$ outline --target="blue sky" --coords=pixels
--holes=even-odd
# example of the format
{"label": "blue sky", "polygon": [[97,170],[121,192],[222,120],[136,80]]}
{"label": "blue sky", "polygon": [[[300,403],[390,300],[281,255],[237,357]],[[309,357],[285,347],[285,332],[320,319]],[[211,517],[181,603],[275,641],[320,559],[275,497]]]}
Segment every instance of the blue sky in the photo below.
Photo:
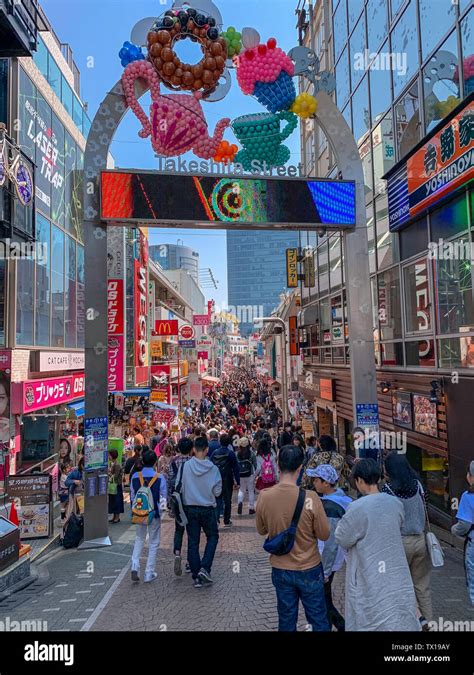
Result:
{"label": "blue sky", "polygon": [[[89,105],[89,112],[92,119],[105,94],[121,76],[122,69],[118,53],[124,41],[129,40],[132,28],[140,19],[158,16],[171,7],[171,1],[127,0],[41,0],[42,5],[60,41],[69,43],[73,51],[75,61],[81,73],[81,96]],[[287,51],[297,43],[295,0],[222,0],[217,3],[223,17],[224,27],[233,26],[239,31],[248,25],[258,30],[263,41],[275,36],[280,47]],[[150,243],[175,243],[179,239],[199,252],[201,268],[210,267],[219,283],[218,290],[203,289],[207,296],[221,305],[227,303],[226,231],[166,230],[151,230]],[[151,169],[157,166],[149,140],[141,140],[137,134],[141,124],[129,111],[116,134],[111,150],[118,167]],[[232,71],[232,87],[228,95],[220,102],[203,104],[211,135],[218,120],[224,117],[234,118],[242,114],[265,111],[254,98],[242,95]],[[299,134],[297,129],[286,142],[292,152],[290,163],[295,165],[300,161]],[[224,135],[226,139],[233,143],[234,137],[229,128]],[[147,110],[147,99],[141,101],[143,108]]]}

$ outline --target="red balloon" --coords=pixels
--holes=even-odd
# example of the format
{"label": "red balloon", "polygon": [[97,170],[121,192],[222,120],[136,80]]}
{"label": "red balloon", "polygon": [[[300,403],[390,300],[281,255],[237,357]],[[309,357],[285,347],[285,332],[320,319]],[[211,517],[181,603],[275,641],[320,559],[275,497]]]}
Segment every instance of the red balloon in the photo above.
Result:
{"label": "red balloon", "polygon": [[273,49],[276,47],[277,43],[276,39],[274,38],[269,38],[267,42],[267,45],[269,49]]}
{"label": "red balloon", "polygon": [[267,49],[266,45],[262,44],[261,43],[258,47],[258,51],[260,55],[265,55],[267,50]]}

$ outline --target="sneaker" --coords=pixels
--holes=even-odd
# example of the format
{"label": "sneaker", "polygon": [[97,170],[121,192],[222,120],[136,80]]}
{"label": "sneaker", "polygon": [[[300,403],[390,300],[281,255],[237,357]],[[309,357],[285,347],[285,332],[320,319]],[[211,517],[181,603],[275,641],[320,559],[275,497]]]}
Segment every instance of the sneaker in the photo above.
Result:
{"label": "sneaker", "polygon": [[189,564],[190,563],[186,562],[185,567],[185,571],[187,574],[191,573],[191,569]]}
{"label": "sneaker", "polygon": [[237,508],[238,514],[238,515],[242,515],[243,505],[243,503],[239,503],[238,506],[238,510]]}
{"label": "sneaker", "polygon": [[199,577],[195,579],[193,583],[194,588],[202,588],[203,586],[203,585]]}
{"label": "sneaker", "polygon": [[249,509],[249,515],[254,515],[256,513],[255,509]]}
{"label": "sneaker", "polygon": [[232,521],[227,522],[229,523],[224,523],[224,527],[231,527],[233,523],[232,522]]}
{"label": "sneaker", "polygon": [[149,583],[153,581],[157,578],[158,574],[155,572],[153,572],[149,574],[146,574],[144,579],[144,583]]}
{"label": "sneaker", "polygon": [[205,584],[212,584],[213,580],[209,572],[203,568],[201,568],[200,573],[199,571],[198,577],[204,585]]}
{"label": "sneaker", "polygon": [[175,555],[174,564],[174,573],[177,577],[182,575],[182,560],[180,555]]}
{"label": "sneaker", "polygon": [[139,571],[133,570],[131,572],[131,578],[132,582],[139,582],[140,580],[138,572]]}

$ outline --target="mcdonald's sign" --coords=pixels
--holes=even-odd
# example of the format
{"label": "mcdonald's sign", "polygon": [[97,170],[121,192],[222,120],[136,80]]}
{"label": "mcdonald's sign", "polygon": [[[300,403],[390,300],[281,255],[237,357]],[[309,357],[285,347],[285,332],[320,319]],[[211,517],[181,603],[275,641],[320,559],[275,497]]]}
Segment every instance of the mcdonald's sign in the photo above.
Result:
{"label": "mcdonald's sign", "polygon": [[155,332],[157,336],[178,336],[178,320],[155,320]]}

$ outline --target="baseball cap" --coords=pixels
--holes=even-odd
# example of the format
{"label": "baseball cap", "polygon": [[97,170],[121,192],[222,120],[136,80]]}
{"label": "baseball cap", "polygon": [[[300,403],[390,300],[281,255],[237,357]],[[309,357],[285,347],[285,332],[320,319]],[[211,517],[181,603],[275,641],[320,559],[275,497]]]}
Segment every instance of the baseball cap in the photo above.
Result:
{"label": "baseball cap", "polygon": [[338,474],[334,467],[328,464],[322,464],[314,468],[306,470],[306,475],[312,478],[318,477],[327,482],[333,484],[337,483],[339,478]]}

